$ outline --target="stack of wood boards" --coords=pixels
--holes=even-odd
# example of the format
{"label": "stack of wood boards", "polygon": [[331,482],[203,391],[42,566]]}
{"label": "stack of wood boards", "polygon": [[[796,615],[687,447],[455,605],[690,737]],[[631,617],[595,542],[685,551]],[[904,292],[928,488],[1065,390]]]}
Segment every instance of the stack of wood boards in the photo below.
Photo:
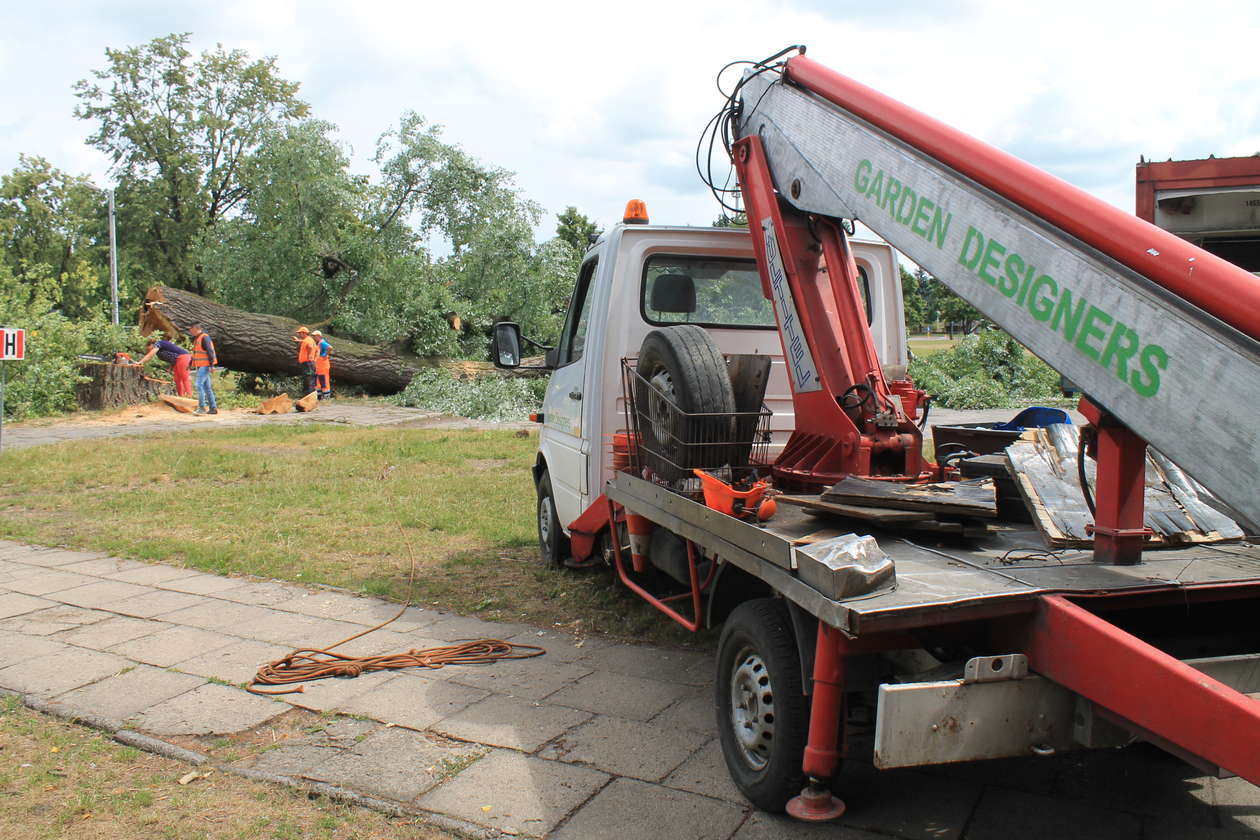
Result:
{"label": "stack of wood boards", "polygon": [[[1008,447],[1006,453],[1020,492],[1032,511],[1034,523],[1051,548],[1083,548],[1093,544],[1085,526],[1093,524],[1078,479],[1079,428],[1062,424],[1034,430],[1032,434]],[[1144,496],[1145,525],[1154,532],[1150,545],[1167,545],[1216,542],[1241,538],[1244,531],[1232,520],[1203,502],[1204,489],[1160,453],[1148,447]],[[1095,481],[1095,462],[1086,457],[1086,478],[1093,494]]]}
{"label": "stack of wood boards", "polygon": [[997,512],[993,480],[986,478],[962,482],[947,482],[935,484],[910,484],[848,477],[829,488],[818,497],[786,495],[776,497],[779,501],[893,530],[907,530],[975,537],[983,536],[989,532],[983,521],[996,518]]}

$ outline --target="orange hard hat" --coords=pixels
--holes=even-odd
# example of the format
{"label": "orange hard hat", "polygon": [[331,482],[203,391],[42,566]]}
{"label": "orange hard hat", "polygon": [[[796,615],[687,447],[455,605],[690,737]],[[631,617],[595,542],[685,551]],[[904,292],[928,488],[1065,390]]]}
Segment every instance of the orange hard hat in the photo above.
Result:
{"label": "orange hard hat", "polygon": [[297,328],[296,332],[300,334],[304,334],[309,333],[308,327],[301,326]]}

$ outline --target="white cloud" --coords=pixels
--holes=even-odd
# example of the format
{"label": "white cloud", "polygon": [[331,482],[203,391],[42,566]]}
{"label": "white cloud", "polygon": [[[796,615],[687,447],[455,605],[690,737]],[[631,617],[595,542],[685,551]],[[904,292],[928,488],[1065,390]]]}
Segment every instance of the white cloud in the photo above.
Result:
{"label": "white cloud", "polygon": [[1018,154],[1128,210],[1132,205],[1133,167],[1139,153],[1155,158],[1247,154],[1260,150],[1260,109],[1252,51],[1258,7],[1246,2],[1079,2],[1022,5],[1001,0],[943,3],[901,0],[860,9],[814,0],[769,3],[746,0],[604,4],[565,2],[505,3],[332,2],[328,0],[237,0],[183,5],[151,0],[90,5],[51,2],[26,6],[0,35],[0,69],[7,81],[0,131],[0,167],[11,168],[20,152],[44,155],[66,170],[91,172],[104,182],[107,161],[82,143],[91,127],[73,117],[72,83],[104,64],[103,48],[137,44],[172,31],[192,31],[197,49],[218,43],[278,57],[281,74],[301,82],[316,115],[337,124],[363,169],[377,137],[408,108],[445,127],[445,137],[485,161],[515,171],[524,192],[554,214],[571,203],[605,225],[616,220],[628,197],[646,199],[656,222],[708,223],[719,211],[689,167],[698,132],[721,103],[712,79],[719,68],[732,59],[761,57],[792,42],[806,42],[813,58],[974,135]]}

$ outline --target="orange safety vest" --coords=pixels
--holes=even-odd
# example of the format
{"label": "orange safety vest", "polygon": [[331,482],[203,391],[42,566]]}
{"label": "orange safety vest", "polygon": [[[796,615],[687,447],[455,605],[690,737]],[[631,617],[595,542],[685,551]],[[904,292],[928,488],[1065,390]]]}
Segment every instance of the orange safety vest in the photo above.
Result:
{"label": "orange safety vest", "polygon": [[308,336],[303,338],[299,346],[298,359],[299,363],[314,362],[318,354],[317,346],[313,338]]}
{"label": "orange safety vest", "polygon": [[205,348],[204,341],[207,337],[207,334],[203,332],[195,338],[192,358],[191,367],[196,368],[208,367],[212,366],[212,361],[208,353]]}

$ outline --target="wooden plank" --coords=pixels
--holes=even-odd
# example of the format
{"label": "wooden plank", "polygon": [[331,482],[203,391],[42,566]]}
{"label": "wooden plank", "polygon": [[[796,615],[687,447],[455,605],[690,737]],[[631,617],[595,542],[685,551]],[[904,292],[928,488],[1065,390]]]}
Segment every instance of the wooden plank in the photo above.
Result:
{"label": "wooden plank", "polygon": [[993,480],[987,478],[961,482],[947,482],[935,484],[906,484],[849,477],[828,488],[821,496],[821,501],[861,506],[872,506],[992,519],[997,517],[996,499]]}
{"label": "wooden plank", "polygon": [[196,400],[188,398],[184,398],[165,394],[160,394],[159,399],[179,412],[184,413],[191,413],[196,409],[198,404]]}
{"label": "wooden plank", "polygon": [[932,517],[931,512],[843,504],[838,502],[825,501],[816,496],[801,496],[780,494],[774,497],[777,502],[787,503],[819,511],[861,520],[876,524],[893,524],[926,520]]}

